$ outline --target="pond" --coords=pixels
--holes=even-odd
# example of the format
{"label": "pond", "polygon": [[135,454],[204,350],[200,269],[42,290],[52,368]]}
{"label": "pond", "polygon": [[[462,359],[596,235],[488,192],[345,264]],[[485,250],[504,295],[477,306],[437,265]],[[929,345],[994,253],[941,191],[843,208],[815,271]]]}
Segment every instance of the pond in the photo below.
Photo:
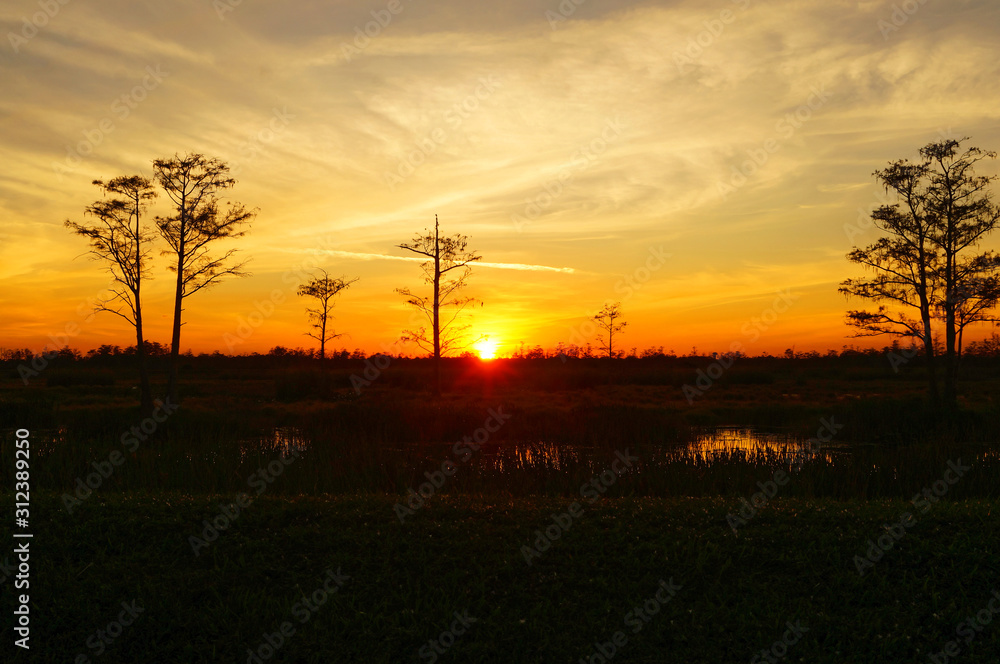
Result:
{"label": "pond", "polygon": [[[850,453],[850,448],[845,445],[819,447],[808,443],[805,439],[787,434],[760,431],[749,428],[719,427],[698,431],[694,440],[686,443],[643,450],[643,465],[658,465],[677,462],[711,464],[719,459],[731,462],[742,459],[751,462],[772,462],[779,465],[799,465],[821,458],[832,464]],[[562,471],[572,466],[602,464],[608,456],[609,447],[540,441],[519,441],[484,445],[477,453],[478,463],[501,472],[521,470],[545,470]],[[315,444],[300,428],[287,426],[270,429],[261,436],[243,440],[240,445],[241,455],[277,455],[308,450]],[[452,458],[452,442],[380,448],[383,455],[430,460]]]}
{"label": "pond", "polygon": [[[629,472],[645,475],[682,467],[707,469],[718,466],[783,468],[796,473],[811,464],[819,463],[831,468],[847,469],[861,460],[869,467],[896,475],[899,462],[905,462],[908,448],[839,443],[812,445],[804,438],[786,433],[743,427],[717,427],[692,430],[689,441],[666,445],[629,446],[629,453],[640,459]],[[345,472],[381,467],[422,471],[456,459],[452,443],[407,444],[384,446],[369,450],[350,449],[350,461],[343,456],[344,449],[332,436],[314,437],[298,426],[271,427],[259,435],[202,447],[196,443],[184,445],[176,451],[192,465],[260,464],[263,460],[313,449],[322,449],[324,462]],[[616,449],[610,446],[588,445],[537,440],[485,443],[469,460],[477,471],[506,476],[521,473],[542,473],[563,474],[589,470],[600,473],[615,456]],[[73,437],[65,427],[31,430],[32,456],[45,458],[63,449],[76,449],[82,460],[103,458],[116,447],[117,440],[101,437],[79,445],[70,444]],[[963,458],[995,464],[1000,460],[1000,449],[987,445],[967,445],[959,452]],[[171,456],[168,450],[145,449],[155,457]],[[8,438],[13,436],[13,429],[2,433]],[[866,453],[878,451],[874,457]]]}

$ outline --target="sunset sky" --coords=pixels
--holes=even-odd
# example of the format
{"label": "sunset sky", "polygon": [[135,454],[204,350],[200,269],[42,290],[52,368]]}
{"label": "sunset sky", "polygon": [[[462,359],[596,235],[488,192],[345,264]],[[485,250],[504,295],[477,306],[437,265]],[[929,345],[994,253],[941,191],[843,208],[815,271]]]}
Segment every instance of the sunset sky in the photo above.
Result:
{"label": "sunset sky", "polygon": [[[336,329],[350,335],[332,345],[378,352],[407,326],[411,315],[394,288],[420,286],[420,267],[397,247],[440,217],[443,233],[465,233],[484,260],[471,277],[468,294],[482,299],[471,320],[475,334],[490,334],[505,354],[521,342],[546,346],[587,338],[581,324],[608,300],[621,301],[629,324],[622,346],[725,351],[737,340],[750,352],[839,348],[854,341],[843,319],[847,304],[836,285],[857,273],[844,254],[877,237],[865,214],[884,199],[871,173],[933,140],[971,136],[970,145],[1000,150],[1000,6],[993,0],[655,2],[524,0],[498,3],[416,0],[269,3],[256,0],[56,1],[9,0],[1,8],[0,262],[2,347],[129,345],[135,338],[123,320],[106,313],[91,318],[88,303],[109,285],[103,267],[87,258],[85,243],[62,226],[100,196],[91,180],[135,173],[152,176],[151,160],[196,151],[228,161],[240,183],[226,195],[261,211],[247,237],[235,243],[250,260],[251,277],[222,283],[187,300],[182,350],[262,353],[275,345],[312,347],[305,332],[305,300],[294,295],[305,265],[360,279],[338,299]],[[172,285],[166,258],[157,255],[145,305],[149,339],[169,343]],[[252,334],[240,339],[240,326],[277,288],[280,302]],[[170,212],[162,195],[149,214]],[[980,173],[997,173],[997,162],[986,162]]]}

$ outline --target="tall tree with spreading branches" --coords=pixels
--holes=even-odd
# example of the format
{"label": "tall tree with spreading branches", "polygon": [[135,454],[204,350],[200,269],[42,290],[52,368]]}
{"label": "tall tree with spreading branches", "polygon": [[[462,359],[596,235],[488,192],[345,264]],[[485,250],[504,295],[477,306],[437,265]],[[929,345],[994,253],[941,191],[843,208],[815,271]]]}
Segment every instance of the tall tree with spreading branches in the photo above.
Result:
{"label": "tall tree with spreading branches", "polygon": [[98,302],[95,311],[110,312],[126,320],[136,332],[136,353],[140,383],[140,403],[143,415],[151,415],[154,407],[147,364],[146,342],[144,338],[142,306],[142,286],[148,278],[150,249],[152,233],[142,220],[148,203],[157,196],[151,180],[139,175],[117,177],[108,181],[96,180],[92,183],[99,187],[106,197],[85,208],[86,214],[93,218],[93,223],[65,222],[66,227],[75,233],[88,239],[92,256],[106,264],[112,276],[112,295]]}
{"label": "tall tree with spreading branches", "polygon": [[1000,209],[993,201],[989,187],[998,176],[980,176],[975,173],[976,164],[985,159],[995,159],[996,153],[972,147],[960,153],[961,142],[969,139],[949,140],[930,144],[921,150],[921,156],[928,164],[928,202],[935,219],[934,241],[943,257],[937,275],[945,295],[938,308],[945,327],[945,341],[944,402],[951,407],[956,403],[961,342],[964,329],[974,323],[998,320],[991,312],[1000,300],[1000,257],[993,251],[980,251],[982,240],[1000,226]]}
{"label": "tall tree with spreading branches", "polygon": [[[855,336],[891,335],[912,338],[922,344],[928,367],[928,388],[932,403],[951,407],[956,403],[958,369],[963,331],[968,325],[997,319],[990,313],[1000,298],[1000,258],[993,251],[977,251],[982,239],[997,228],[1000,216],[987,188],[996,176],[975,176],[974,164],[995,154],[972,147],[959,155],[961,141],[946,140],[929,144],[920,150],[920,161],[898,160],[873,175],[897,199],[895,203],[880,206],[872,214],[873,223],[885,234],[866,248],[854,248],[846,258],[874,273],[872,277],[844,280],[839,290],[848,297],[860,297],[880,304],[876,311],[850,310],[846,322],[858,330]],[[938,380],[935,332],[943,322],[945,340],[943,400]]]}
{"label": "tall tree with spreading branches", "polygon": [[933,331],[934,308],[939,298],[939,285],[934,276],[940,264],[940,254],[933,242],[933,217],[927,206],[926,179],[929,165],[900,160],[889,165],[886,169],[875,171],[874,175],[887,192],[894,193],[899,202],[881,206],[872,212],[873,224],[885,234],[866,248],[854,248],[846,258],[874,273],[871,278],[846,279],[838,290],[848,297],[857,297],[879,303],[877,311],[852,310],[847,313],[848,324],[857,329],[856,337],[886,335],[913,338],[923,346],[928,365],[928,388],[932,401],[936,403],[939,399]]}
{"label": "tall tree with spreading branches", "polygon": [[246,276],[246,261],[234,262],[233,257],[237,250],[232,248],[214,256],[212,251],[219,241],[244,236],[256,212],[238,203],[229,203],[224,209],[220,204],[219,193],[236,185],[236,180],[229,176],[229,166],[220,160],[198,153],[153,161],[156,179],[172,202],[173,215],[155,218],[158,229],[170,248],[164,252],[174,258],[170,270],[176,273],[168,392],[173,401],[177,403],[178,371],[183,305],[185,299],[229,276]]}
{"label": "tall tree with spreading branches", "polygon": [[623,316],[621,309],[621,303],[604,304],[604,307],[596,314],[591,318],[604,330],[599,335],[598,339],[602,349],[607,353],[608,358],[614,357],[613,345],[613,341],[615,334],[621,333],[628,324],[625,320],[620,320]]}
{"label": "tall tree with spreading branches", "polygon": [[335,303],[334,298],[342,291],[346,289],[359,279],[348,279],[344,276],[331,279],[325,269],[319,268],[323,276],[314,278],[307,283],[300,286],[297,295],[313,298],[316,302],[316,309],[306,309],[313,332],[307,332],[306,335],[320,342],[320,360],[325,359],[325,343],[341,336],[332,330],[328,331],[328,324],[332,316],[332,311]]}
{"label": "tall tree with spreading branches", "polygon": [[471,263],[481,260],[481,256],[467,249],[469,237],[459,234],[442,238],[440,234],[438,218],[436,214],[434,231],[425,230],[423,234],[417,234],[411,242],[402,244],[397,247],[430,259],[420,264],[426,283],[432,287],[429,295],[419,295],[406,288],[399,288],[395,291],[405,297],[407,302],[426,318],[431,327],[430,332],[423,326],[403,331],[402,340],[413,342],[432,355],[434,370],[434,394],[441,395],[441,357],[454,350],[468,345],[461,342],[468,325],[458,325],[459,315],[477,299],[460,295],[471,272]]}

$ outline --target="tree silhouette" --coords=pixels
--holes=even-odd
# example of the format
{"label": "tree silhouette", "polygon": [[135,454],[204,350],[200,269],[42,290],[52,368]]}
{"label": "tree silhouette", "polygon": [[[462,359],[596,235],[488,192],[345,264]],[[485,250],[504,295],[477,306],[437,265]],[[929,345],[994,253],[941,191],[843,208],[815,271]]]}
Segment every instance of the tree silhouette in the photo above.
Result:
{"label": "tree silhouette", "polygon": [[[440,358],[450,351],[468,345],[459,343],[469,325],[456,325],[459,316],[466,307],[476,301],[474,297],[461,297],[458,292],[466,285],[466,281],[471,272],[470,264],[482,258],[474,252],[467,249],[468,237],[458,234],[448,237],[440,237],[438,218],[435,214],[435,227],[433,233],[426,229],[423,235],[417,233],[411,243],[398,245],[402,249],[430,258],[421,265],[425,278],[425,283],[432,286],[430,296],[417,295],[407,288],[399,288],[395,291],[405,297],[407,302],[426,317],[431,327],[430,336],[425,327],[404,330],[402,340],[413,342],[432,355],[434,366],[434,394],[441,395]],[[441,310],[445,308],[452,308],[451,316],[442,322]],[[450,279],[444,277],[454,270],[461,270],[461,275]]]}
{"label": "tree silhouette", "polygon": [[343,334],[327,333],[328,323],[332,315],[332,310],[334,305],[333,298],[358,280],[357,278],[349,280],[345,277],[330,279],[326,269],[319,268],[324,276],[315,278],[306,284],[300,286],[297,292],[298,295],[314,298],[317,303],[317,309],[307,309],[308,317],[315,332],[307,332],[306,335],[320,342],[320,360],[325,358],[325,343],[341,336]]}
{"label": "tree silhouette", "polygon": [[849,297],[858,297],[880,303],[876,311],[852,310],[847,313],[847,323],[858,330],[855,336],[891,335],[914,338],[922,344],[928,365],[928,389],[933,404],[941,401],[937,378],[934,338],[935,321],[944,321],[945,337],[944,404],[953,406],[957,396],[957,376],[962,334],[967,325],[996,319],[989,314],[1000,298],[1000,258],[992,251],[970,255],[979,245],[984,236],[996,229],[1000,216],[987,188],[995,176],[975,176],[974,167],[979,160],[996,156],[973,147],[959,156],[960,141],[948,140],[929,144],[920,150],[920,163],[900,160],[873,174],[886,190],[895,194],[898,201],[873,210],[872,220],[886,234],[864,249],[854,248],[846,257],[875,273],[868,279],[849,279],[842,282],[839,291]]}
{"label": "tree silhouette", "polygon": [[201,290],[217,283],[226,276],[246,276],[245,261],[237,263],[230,261],[237,249],[229,249],[220,256],[212,257],[211,250],[218,240],[245,236],[248,223],[257,213],[237,203],[231,203],[222,211],[217,197],[220,192],[234,186],[237,181],[229,176],[229,167],[222,161],[198,153],[153,161],[156,179],[173,203],[175,215],[156,218],[158,230],[171,249],[163,254],[172,254],[176,260],[169,268],[176,273],[168,394],[177,403],[177,380],[183,300]]}
{"label": "tree silhouette", "polygon": [[140,382],[140,402],[143,415],[153,413],[153,401],[146,359],[146,343],[144,339],[141,297],[143,283],[148,277],[149,245],[153,236],[142,220],[147,204],[157,195],[151,180],[138,175],[116,177],[107,182],[98,179],[93,182],[104,194],[114,196],[97,201],[85,209],[85,213],[96,219],[93,224],[83,224],[67,220],[64,226],[89,240],[92,256],[106,263],[116,286],[112,289],[113,295],[97,304],[94,310],[110,312],[128,321],[136,332],[136,351]]}
{"label": "tree silhouette", "polygon": [[848,260],[861,265],[875,273],[871,279],[849,279],[842,282],[839,291],[849,297],[858,297],[880,303],[877,311],[850,310],[847,314],[848,324],[858,329],[856,337],[886,334],[914,338],[923,345],[928,364],[929,393],[933,402],[939,401],[932,327],[933,307],[938,298],[938,284],[934,276],[940,262],[940,255],[932,240],[934,219],[927,208],[925,181],[929,166],[902,160],[891,164],[884,170],[877,170],[874,175],[887,191],[895,193],[900,202],[881,206],[872,212],[873,224],[887,234],[864,249],[854,248],[847,256]]}
{"label": "tree silhouette", "polygon": [[946,405],[954,405],[957,398],[958,370],[963,329],[972,323],[998,320],[989,314],[1000,298],[1000,256],[991,251],[977,253],[982,239],[997,228],[1000,223],[1000,209],[993,202],[988,187],[998,176],[976,176],[975,165],[986,158],[995,158],[997,154],[972,147],[959,155],[961,141],[949,140],[930,144],[921,150],[921,155],[929,164],[928,204],[936,220],[934,238],[942,256],[938,277],[942,284],[944,297],[938,308],[945,323],[945,367],[944,398]]}
{"label": "tree silhouette", "polygon": [[616,323],[615,321],[623,317],[621,310],[621,302],[612,304],[605,304],[603,308],[591,318],[605,331],[599,335],[598,339],[601,345],[601,349],[604,350],[609,358],[614,357],[613,346],[613,338],[616,333],[620,333],[627,326],[627,322],[623,321]]}

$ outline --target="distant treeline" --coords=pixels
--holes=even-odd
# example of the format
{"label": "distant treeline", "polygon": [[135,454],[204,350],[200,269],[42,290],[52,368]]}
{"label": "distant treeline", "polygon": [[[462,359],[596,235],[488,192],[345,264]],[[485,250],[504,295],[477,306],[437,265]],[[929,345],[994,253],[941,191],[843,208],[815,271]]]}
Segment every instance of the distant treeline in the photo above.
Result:
{"label": "distant treeline", "polygon": [[[906,358],[921,357],[924,349],[914,346],[904,346],[897,342],[880,348],[858,348],[847,344],[839,350],[797,352],[790,348],[778,356],[765,351],[755,355],[739,352],[720,354],[716,352],[702,353],[696,347],[685,353],[678,353],[664,346],[650,347],[640,350],[635,347],[615,353],[615,358],[623,360],[678,358],[709,358],[716,359],[720,357],[803,360],[826,358],[841,358],[882,357],[896,355]],[[136,356],[136,346],[102,345],[84,352],[67,346],[57,350],[38,352],[27,349],[8,349],[0,347],[0,363],[16,363],[44,359],[48,361],[101,363],[121,361]],[[522,344],[504,357],[511,359],[607,359],[601,350],[590,345],[558,344],[555,348],[531,347]],[[186,358],[283,358],[291,360],[319,360],[319,351],[312,349],[275,346],[265,353],[226,354],[219,351],[195,354],[190,351],[181,355]],[[969,342],[961,355],[968,357],[989,358],[1000,357],[1000,334],[995,332],[984,340]],[[368,353],[357,348],[351,351],[344,348],[326,353],[326,361],[347,360],[363,360],[379,356],[399,358],[414,357],[405,354]],[[170,345],[146,340],[147,355],[154,358],[169,357]],[[475,353],[467,350],[456,357],[477,358]]]}

